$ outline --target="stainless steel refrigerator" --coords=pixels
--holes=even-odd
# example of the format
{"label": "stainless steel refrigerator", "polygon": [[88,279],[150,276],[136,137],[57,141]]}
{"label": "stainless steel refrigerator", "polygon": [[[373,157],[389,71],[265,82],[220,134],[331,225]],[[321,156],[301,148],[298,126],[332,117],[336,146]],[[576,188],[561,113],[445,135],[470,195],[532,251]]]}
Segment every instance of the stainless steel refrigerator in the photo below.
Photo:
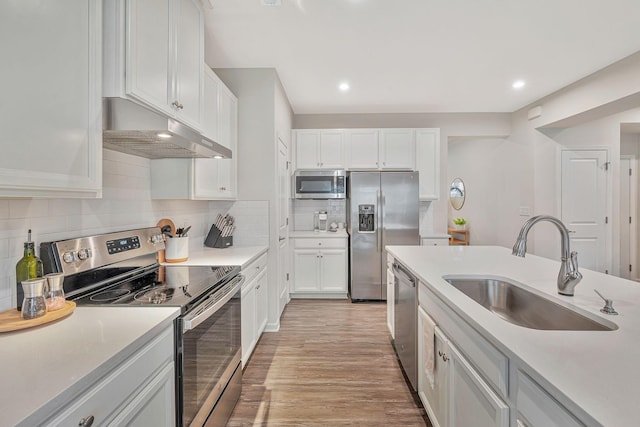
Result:
{"label": "stainless steel refrigerator", "polygon": [[351,172],[348,181],[348,208],[349,214],[348,225],[350,237],[350,300],[386,300],[386,245],[419,245],[419,213],[418,172]]}

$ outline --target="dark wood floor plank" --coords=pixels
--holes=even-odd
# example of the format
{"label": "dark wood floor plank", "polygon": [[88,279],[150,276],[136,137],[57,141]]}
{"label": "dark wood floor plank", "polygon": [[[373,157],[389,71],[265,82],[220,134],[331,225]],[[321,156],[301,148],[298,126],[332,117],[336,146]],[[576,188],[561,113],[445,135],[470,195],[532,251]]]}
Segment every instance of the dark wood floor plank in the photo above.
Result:
{"label": "dark wood floor plank", "polygon": [[264,333],[243,373],[243,390],[239,401],[228,423],[229,427],[250,426],[430,426],[424,410],[409,390],[392,347],[386,325],[386,305],[378,303],[363,303],[353,304],[344,300],[292,300],[283,313],[280,332]]}

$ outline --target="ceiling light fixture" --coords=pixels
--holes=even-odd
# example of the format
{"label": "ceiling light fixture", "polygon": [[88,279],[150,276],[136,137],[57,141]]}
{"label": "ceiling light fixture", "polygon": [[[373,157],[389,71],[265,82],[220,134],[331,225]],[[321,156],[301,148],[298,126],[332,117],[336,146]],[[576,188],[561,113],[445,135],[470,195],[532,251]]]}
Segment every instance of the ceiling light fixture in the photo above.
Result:
{"label": "ceiling light fixture", "polygon": [[525,82],[521,80],[516,80],[512,85],[513,88],[516,89],[520,89],[524,87],[525,86]]}
{"label": "ceiling light fixture", "polygon": [[348,83],[344,82],[342,83],[340,83],[338,87],[340,91],[345,92],[349,90],[350,89],[350,85]]}
{"label": "ceiling light fixture", "polygon": [[279,6],[282,4],[282,0],[262,0],[262,5],[265,6]]}
{"label": "ceiling light fixture", "polygon": [[216,155],[212,158],[217,159],[223,159],[223,157],[219,155]]}

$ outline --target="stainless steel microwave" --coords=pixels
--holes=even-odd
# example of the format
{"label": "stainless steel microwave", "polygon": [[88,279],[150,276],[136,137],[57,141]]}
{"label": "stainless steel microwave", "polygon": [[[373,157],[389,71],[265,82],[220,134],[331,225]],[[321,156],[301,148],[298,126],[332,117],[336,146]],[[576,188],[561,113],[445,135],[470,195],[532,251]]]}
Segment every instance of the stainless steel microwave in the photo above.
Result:
{"label": "stainless steel microwave", "polygon": [[297,199],[346,199],[346,184],[347,172],[343,170],[299,170],[295,172],[293,181],[293,196]]}

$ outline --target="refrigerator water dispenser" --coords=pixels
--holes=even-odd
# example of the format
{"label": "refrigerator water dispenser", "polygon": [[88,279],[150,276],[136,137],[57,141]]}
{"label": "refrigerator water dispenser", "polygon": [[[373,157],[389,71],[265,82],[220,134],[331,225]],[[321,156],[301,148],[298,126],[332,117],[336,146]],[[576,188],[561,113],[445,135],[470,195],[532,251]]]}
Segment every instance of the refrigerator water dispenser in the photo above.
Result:
{"label": "refrigerator water dispenser", "polygon": [[362,233],[371,232],[375,232],[375,214],[374,216],[375,209],[375,205],[371,204],[363,204],[358,206],[359,214],[358,231]]}

